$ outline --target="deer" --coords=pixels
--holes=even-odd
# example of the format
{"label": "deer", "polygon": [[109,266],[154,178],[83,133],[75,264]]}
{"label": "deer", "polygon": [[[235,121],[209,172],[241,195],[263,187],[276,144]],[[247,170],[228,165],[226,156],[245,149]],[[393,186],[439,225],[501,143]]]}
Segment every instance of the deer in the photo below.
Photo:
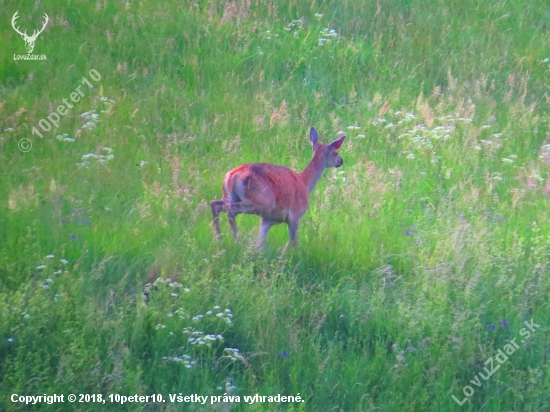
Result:
{"label": "deer", "polygon": [[35,42],[38,36],[45,28],[49,20],[48,14],[44,14],[45,20],[41,29],[39,30],[34,30],[32,35],[30,36],[27,35],[27,31],[21,32],[17,26],[16,28],[16,21],[18,17],[18,11],[16,11],[13,16],[11,21],[13,29],[22,37],[26,44],[25,45],[28,54],[32,53],[34,48]]}
{"label": "deer", "polygon": [[343,160],[337,153],[345,139],[344,135],[329,144],[318,142],[318,134],[314,127],[310,128],[310,139],[313,151],[313,158],[303,172],[298,173],[286,167],[265,163],[244,164],[233,169],[226,173],[222,186],[223,195],[222,200],[212,200],[210,204],[217,239],[221,241],[221,235],[219,223],[219,215],[222,211],[227,213],[234,240],[238,240],[238,233],[235,219],[238,214],[253,214],[261,217],[260,232],[258,244],[259,249],[263,249],[269,229],[274,225],[282,223],[287,223],[291,245],[295,247],[297,243],[297,234],[300,220],[309,206],[309,198],[325,169],[333,167],[337,168],[343,166]]}

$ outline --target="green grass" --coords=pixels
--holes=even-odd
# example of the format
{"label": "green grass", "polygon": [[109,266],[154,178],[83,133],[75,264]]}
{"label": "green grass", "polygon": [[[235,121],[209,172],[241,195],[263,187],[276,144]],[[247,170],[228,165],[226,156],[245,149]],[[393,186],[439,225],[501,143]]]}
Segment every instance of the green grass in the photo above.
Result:
{"label": "green grass", "polygon": [[[550,9],[545,1],[430,1],[252,2],[45,1],[36,7],[7,1],[0,10],[0,219],[0,410],[293,411],[550,411],[549,351],[550,241],[549,199],[550,105]],[[223,242],[214,242],[208,201],[220,198],[223,173],[244,162],[269,162],[304,170],[312,154],[307,135],[314,125],[325,143],[344,133],[343,169],[327,170],[311,197],[311,206],[301,222],[297,249],[287,247],[288,233],[284,224],[271,229],[264,253],[254,249],[259,217],[239,216],[241,243],[232,242],[226,216],[222,215]],[[66,403],[29,406],[10,402],[12,395],[77,394],[164,395],[163,403]],[[470,383],[496,352],[517,337],[530,319],[540,326],[480,388]],[[47,54],[46,61],[14,61],[13,54],[25,54],[24,42],[9,25],[17,9],[22,30],[38,28],[44,12],[51,18],[48,27],[37,39],[34,54]],[[38,137],[30,132],[80,85],[84,76],[93,84],[55,128]],[[241,396],[241,403],[171,403],[168,394],[219,396],[225,393]],[[244,396],[300,395],[306,402],[244,404]],[[89,131],[81,114],[95,109],[100,121]],[[451,397],[462,398],[466,384],[475,391],[461,407]],[[211,345],[194,344],[188,338],[214,335]],[[31,139],[32,149],[24,154],[17,146],[21,138]],[[111,148],[114,159],[82,158],[85,154],[108,155]],[[89,77],[92,68],[102,75],[98,82]],[[57,140],[65,132],[74,142]]]}

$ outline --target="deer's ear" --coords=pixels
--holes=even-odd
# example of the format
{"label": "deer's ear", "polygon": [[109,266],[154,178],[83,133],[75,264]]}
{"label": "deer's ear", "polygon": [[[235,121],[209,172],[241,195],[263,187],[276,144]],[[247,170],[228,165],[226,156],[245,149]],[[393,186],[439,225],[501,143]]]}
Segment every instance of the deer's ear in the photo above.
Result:
{"label": "deer's ear", "polygon": [[327,149],[328,151],[333,150],[337,150],[340,148],[344,141],[346,137],[347,136],[342,136],[327,146]]}
{"label": "deer's ear", "polygon": [[318,143],[318,134],[315,128],[313,127],[311,127],[310,132],[310,140],[312,144],[313,151],[315,151],[317,147]]}

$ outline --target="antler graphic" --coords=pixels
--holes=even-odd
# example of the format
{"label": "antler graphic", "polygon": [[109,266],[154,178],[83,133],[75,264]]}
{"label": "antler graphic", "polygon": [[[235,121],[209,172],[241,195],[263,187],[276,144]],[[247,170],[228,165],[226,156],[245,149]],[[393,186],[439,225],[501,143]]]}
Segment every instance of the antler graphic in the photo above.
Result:
{"label": "antler graphic", "polygon": [[36,39],[38,36],[45,28],[46,27],[49,20],[49,18],[47,14],[45,13],[44,17],[45,19],[42,28],[39,30],[34,30],[33,35],[30,37],[32,38],[36,40]]}
{"label": "antler graphic", "polygon": [[16,28],[16,21],[18,17],[18,11],[16,11],[13,16],[11,21],[13,29],[19,34],[21,35],[26,44],[27,53],[31,54],[34,48],[34,44],[38,36],[45,28],[49,20],[49,18],[47,14],[44,15],[45,20],[41,29],[39,30],[34,30],[33,34],[30,36],[27,35],[27,31],[21,32],[17,26]]}
{"label": "antler graphic", "polygon": [[17,33],[21,35],[24,39],[27,37],[26,30],[23,34],[15,25],[16,24],[16,20],[19,16],[18,15],[18,11],[16,11],[13,16],[12,19],[11,24],[12,22],[12,26]]}

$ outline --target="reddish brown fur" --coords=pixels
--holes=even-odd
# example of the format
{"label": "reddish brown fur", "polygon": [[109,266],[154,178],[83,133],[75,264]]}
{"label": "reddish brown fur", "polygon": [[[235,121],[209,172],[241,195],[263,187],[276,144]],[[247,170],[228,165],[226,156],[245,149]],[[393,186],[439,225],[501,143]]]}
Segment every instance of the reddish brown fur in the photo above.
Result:
{"label": "reddish brown fur", "polygon": [[[290,215],[301,215],[307,210],[309,203],[309,196],[307,188],[301,176],[289,168],[263,163],[241,165],[226,174],[222,188],[224,193],[223,201],[238,201],[248,200],[257,205],[261,205],[265,212],[260,216],[285,223]],[[244,190],[244,198],[237,200],[231,198],[231,193],[237,193],[240,188],[236,188],[237,183],[241,183]]]}

